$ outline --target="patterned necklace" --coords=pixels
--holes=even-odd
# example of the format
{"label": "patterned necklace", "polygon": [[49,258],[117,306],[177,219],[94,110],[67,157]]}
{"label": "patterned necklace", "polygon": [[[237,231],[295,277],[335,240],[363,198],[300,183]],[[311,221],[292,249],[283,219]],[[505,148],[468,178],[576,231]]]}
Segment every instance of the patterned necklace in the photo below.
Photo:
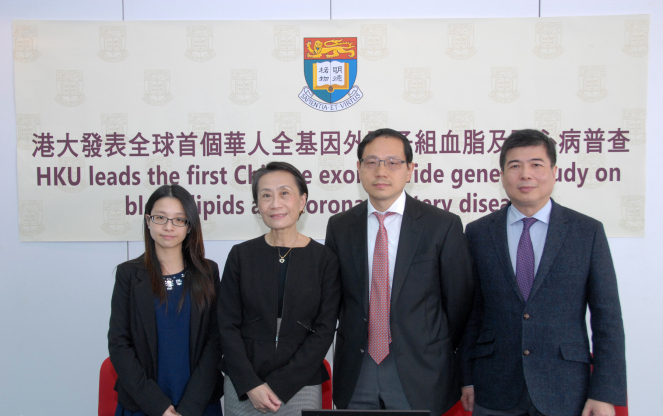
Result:
{"label": "patterned necklace", "polygon": [[280,258],[279,261],[280,263],[284,263],[285,262],[285,258],[290,252],[294,246],[294,245],[296,242],[298,235],[296,235],[295,238],[295,240],[289,250],[282,256],[280,254],[280,248],[273,245],[273,247],[277,248],[277,251]]}

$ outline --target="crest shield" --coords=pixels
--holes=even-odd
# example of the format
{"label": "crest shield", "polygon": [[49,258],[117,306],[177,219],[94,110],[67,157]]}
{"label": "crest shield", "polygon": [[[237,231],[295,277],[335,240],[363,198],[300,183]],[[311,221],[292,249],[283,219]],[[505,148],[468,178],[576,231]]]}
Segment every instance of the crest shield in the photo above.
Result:
{"label": "crest shield", "polygon": [[517,90],[518,70],[516,67],[493,67],[491,71],[491,80],[492,90],[489,96],[492,99],[497,102],[504,103],[509,103],[517,99],[520,95]]}
{"label": "crest shield", "polygon": [[541,58],[549,59],[558,57],[564,52],[564,48],[561,46],[562,38],[562,22],[543,22],[541,23],[536,23],[535,30],[535,38],[536,46],[533,51],[533,53]]}
{"label": "crest shield", "polygon": [[103,200],[103,214],[104,222],[101,227],[102,230],[108,234],[113,235],[120,235],[125,233],[132,229],[132,225],[127,222],[125,202],[121,200]]}
{"label": "crest shield", "polygon": [[274,113],[275,129],[275,135],[279,136],[278,135],[282,132],[287,136],[291,138],[296,137],[297,133],[301,131],[301,114],[292,112],[292,113]]}
{"label": "crest shield", "polygon": [[185,56],[189,59],[195,62],[204,62],[209,60],[215,56],[215,52],[212,48],[213,40],[213,26],[187,26],[187,45],[188,49],[185,53]]}
{"label": "crest shield", "polygon": [[34,138],[33,134],[41,134],[40,118],[40,114],[17,114],[16,124],[17,130],[17,148],[24,150],[34,150],[34,145],[32,141]]}
{"label": "crest shield", "polygon": [[188,131],[193,132],[197,136],[197,140],[196,147],[203,147],[200,141],[204,136],[205,132],[214,132],[214,113],[188,113]]}
{"label": "crest shield", "polygon": [[430,92],[431,78],[431,73],[430,68],[406,68],[405,70],[404,81],[405,91],[402,96],[402,98],[411,103],[416,104],[420,104],[425,102],[432,98],[432,93]]}
{"label": "crest shield", "polygon": [[558,137],[561,131],[561,110],[536,110],[535,113],[535,125],[536,129],[540,130],[544,130],[547,132],[549,137]]}
{"label": "crest shield", "polygon": [[146,103],[157,106],[164,105],[171,101],[173,97],[170,93],[170,70],[146,70],[144,73],[144,87],[145,93],[142,98]]}
{"label": "crest shield", "polygon": [[625,44],[622,49],[625,54],[634,57],[646,56],[648,52],[649,22],[646,20],[640,20],[636,21],[625,21]]}
{"label": "crest shield", "polygon": [[38,39],[37,34],[37,26],[13,26],[13,38],[14,60],[20,62],[26,63],[31,62],[40,57],[40,53],[37,49],[37,43]]}
{"label": "crest shield", "polygon": [[305,79],[310,90],[322,101],[328,103],[335,103],[347,95],[353,87],[357,73],[357,38],[304,38],[305,51],[304,68]]}
{"label": "crest shield", "polygon": [[85,101],[86,97],[82,94],[83,84],[83,71],[69,70],[58,70],[56,73],[56,86],[58,93],[54,99],[63,106],[71,107],[76,106]]}
{"label": "crest shield", "polygon": [[608,95],[608,93],[605,88],[606,78],[606,66],[581,66],[579,70],[579,86],[580,88],[576,94],[582,101],[593,102],[600,101]]}
{"label": "crest shield", "polygon": [[465,130],[474,130],[474,111],[448,111],[448,129],[462,137]]}
{"label": "crest shield", "polygon": [[[383,128],[387,127],[387,112],[382,112],[369,111],[361,113],[362,131],[369,132],[377,130]],[[357,138],[360,140],[363,138]]]}
{"label": "crest shield", "polygon": [[105,136],[110,135],[114,133],[122,134],[126,134],[128,129],[128,115],[124,113],[108,113],[101,115],[101,120],[102,130]]}
{"label": "crest shield", "polygon": [[641,145],[646,143],[646,109],[642,109],[627,109],[623,110],[623,129],[630,131],[630,144],[635,145]]}
{"label": "crest shield", "polygon": [[251,104],[257,101],[260,97],[257,92],[257,69],[235,69],[231,71],[231,86],[233,91],[229,97],[235,104],[246,105]]}
{"label": "crest shield", "polygon": [[387,37],[387,25],[381,24],[371,25],[373,24],[361,25],[361,38],[362,48],[359,50],[359,54],[364,58],[371,61],[380,60],[389,55],[389,51],[386,47]]}
{"label": "crest shield", "polygon": [[128,52],[126,50],[126,27],[122,26],[114,27],[102,27],[99,28],[99,34],[100,50],[97,55],[101,59],[107,62],[114,63],[122,61],[128,56]]}
{"label": "crest shield", "polygon": [[19,231],[22,236],[35,236],[43,232],[47,227],[42,223],[43,219],[43,202],[36,200],[31,200],[27,201],[19,201]]}
{"label": "crest shield", "polygon": [[299,26],[289,25],[282,26],[278,25],[274,27],[274,44],[275,48],[272,52],[272,56],[279,60],[287,62],[298,59],[301,55],[301,51],[298,47],[300,40],[300,31]]}
{"label": "crest shield", "polygon": [[462,60],[468,59],[476,54],[476,50],[473,45],[474,39],[474,35],[473,24],[469,23],[465,24],[450,24],[448,27],[448,33],[447,38],[449,46],[445,53],[453,59]]}
{"label": "crest shield", "polygon": [[621,203],[622,201],[621,208],[622,218],[619,224],[619,226],[629,231],[640,231],[644,230],[645,224],[645,196],[641,195],[631,195],[627,196],[622,196]]}

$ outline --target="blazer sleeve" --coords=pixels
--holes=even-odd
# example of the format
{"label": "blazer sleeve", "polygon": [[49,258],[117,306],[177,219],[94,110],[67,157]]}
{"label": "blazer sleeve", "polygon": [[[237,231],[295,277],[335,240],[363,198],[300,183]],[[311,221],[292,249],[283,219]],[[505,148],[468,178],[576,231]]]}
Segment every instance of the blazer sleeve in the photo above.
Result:
{"label": "blazer sleeve", "polygon": [[[183,396],[177,408],[177,412],[185,416],[202,415],[205,409],[209,403],[219,376],[219,371],[218,366],[221,355],[220,344],[220,337],[217,316],[217,302],[215,297],[213,301],[204,313],[209,315],[209,324],[206,331],[205,344],[199,360],[192,372],[192,373]],[[212,261],[213,277],[215,293],[218,297],[220,282],[218,265]],[[189,336],[197,336],[197,334],[192,334]]]}
{"label": "blazer sleeve", "polygon": [[243,307],[240,288],[240,280],[241,270],[237,248],[233,247],[228,256],[221,281],[217,302],[218,322],[220,332],[221,348],[223,352],[223,359],[224,370],[231,380],[239,398],[243,396],[249,391],[263,383],[254,371],[252,363],[247,356],[244,342],[241,335],[242,313]]}
{"label": "blazer sleeve", "polygon": [[607,239],[602,224],[599,223],[595,233],[589,272],[588,285],[588,304],[590,311],[592,334],[593,358],[593,370],[590,382],[588,397],[597,400],[620,406],[626,406],[626,375],[625,352],[625,339],[616,276]]}
{"label": "blazer sleeve", "polygon": [[339,273],[339,267],[336,255],[329,250],[325,249],[326,256],[323,271],[320,302],[317,315],[312,328],[314,332],[310,334],[299,348],[288,364],[274,371],[266,377],[266,382],[278,397],[285,402],[289,401],[314,375],[319,369],[333,341],[339,311],[341,287]]}
{"label": "blazer sleeve", "polygon": [[459,347],[460,357],[460,377],[461,387],[473,385],[473,363],[471,357],[473,351],[476,344],[481,326],[481,321],[483,314],[483,306],[484,302],[480,283],[475,271],[474,279],[475,283],[474,300],[471,314]]}
{"label": "blazer sleeve", "polygon": [[119,382],[136,403],[149,416],[161,416],[173,402],[161,391],[155,380],[148,378],[145,371],[137,357],[131,331],[131,316],[132,312],[131,303],[131,277],[135,270],[125,265],[119,265],[116,272],[116,278],[111,301],[111,312],[108,336],[110,358],[114,368],[118,375]]}
{"label": "blazer sleeve", "polygon": [[453,348],[456,349],[459,345],[472,308],[474,289],[474,284],[472,270],[472,261],[469,250],[467,239],[463,232],[462,224],[459,217],[455,217],[447,232],[439,257],[441,276],[441,294],[443,302],[446,307]]}

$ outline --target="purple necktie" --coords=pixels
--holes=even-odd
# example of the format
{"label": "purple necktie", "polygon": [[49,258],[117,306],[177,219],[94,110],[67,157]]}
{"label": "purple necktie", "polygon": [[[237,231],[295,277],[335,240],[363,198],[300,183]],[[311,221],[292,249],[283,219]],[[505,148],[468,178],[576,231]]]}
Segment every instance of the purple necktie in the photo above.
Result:
{"label": "purple necktie", "polygon": [[538,220],[535,218],[523,218],[523,228],[517,251],[516,274],[516,278],[525,302],[527,302],[533,283],[535,275],[535,260],[532,243],[530,235],[530,227]]}

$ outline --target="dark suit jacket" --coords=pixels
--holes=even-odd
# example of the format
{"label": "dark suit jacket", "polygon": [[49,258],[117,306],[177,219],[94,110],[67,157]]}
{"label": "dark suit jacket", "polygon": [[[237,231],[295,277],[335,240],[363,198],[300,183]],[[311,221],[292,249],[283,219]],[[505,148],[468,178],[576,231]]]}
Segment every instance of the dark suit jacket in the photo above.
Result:
{"label": "dark suit jacket", "polygon": [[[413,409],[431,410],[431,415],[440,415],[454,405],[460,397],[455,350],[459,343],[471,309],[473,289],[472,265],[460,218],[456,215],[424,203],[407,196],[402,222],[392,287],[390,321],[393,350],[400,380],[409,403]],[[367,347],[369,298],[368,294],[367,201],[330,218],[327,229],[326,245],[339,254],[343,295],[335,350],[333,386],[334,403],[340,408],[346,408],[353,394]]]}
{"label": "dark suit jacket", "polygon": [[[116,279],[111,302],[111,315],[108,335],[110,359],[118,375],[115,389],[118,393],[118,401],[125,409],[133,411],[141,410],[150,416],[161,416],[173,402],[159,389],[157,382],[157,334],[154,295],[151,288],[151,279],[142,262],[142,257],[138,258],[121,264],[117,268]],[[192,373],[185,392],[177,408],[178,412],[187,415],[201,415],[209,403],[220,400],[223,389],[223,377],[217,368],[220,357],[219,338],[215,302],[208,308],[201,312],[196,303],[191,301],[189,360]],[[218,294],[219,273],[217,263],[210,261],[213,268],[213,277]]]}
{"label": "dark suit jacket", "polygon": [[[622,406],[626,404],[626,382],[623,326],[615,273],[602,223],[553,202],[545,245],[528,302],[524,302],[510,261],[506,231],[507,207],[467,225],[466,231],[476,266],[476,286],[474,307],[461,348],[463,360],[463,385],[474,385],[476,403],[484,407],[494,409],[509,409],[515,407],[526,383],[532,401],[539,411],[550,416],[580,414],[588,397],[594,399]],[[590,376],[591,357],[585,317],[587,305],[590,309],[593,338],[593,372]]]}
{"label": "dark suit jacket", "polygon": [[221,368],[230,378],[240,399],[246,400],[248,391],[266,382],[282,401],[287,402],[305,385],[318,385],[330,378],[323,363],[332,342],[337,321],[340,296],[340,286],[337,257],[331,250],[313,240],[305,247],[292,249],[289,260],[283,304],[282,317],[277,347],[276,342],[278,307],[278,273],[279,267],[277,250],[265,242],[264,235],[234,246],[230,251],[223,274],[219,295],[218,315],[223,353]]}

